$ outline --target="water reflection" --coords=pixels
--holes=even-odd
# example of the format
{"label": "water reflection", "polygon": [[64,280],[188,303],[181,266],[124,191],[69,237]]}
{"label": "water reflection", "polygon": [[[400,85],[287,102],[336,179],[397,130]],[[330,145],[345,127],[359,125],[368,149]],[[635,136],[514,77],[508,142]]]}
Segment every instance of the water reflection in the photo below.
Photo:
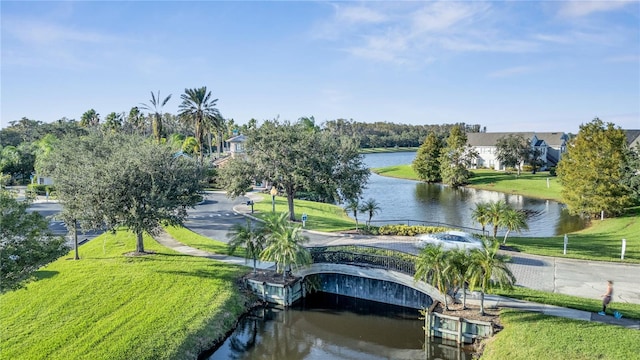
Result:
{"label": "water reflection", "polygon": [[[480,202],[504,200],[514,208],[526,211],[528,215],[529,230],[516,235],[518,236],[547,237],[576,231],[585,227],[585,223],[578,217],[570,216],[564,205],[554,201],[528,198],[520,195],[464,188],[452,188],[438,184],[428,184],[415,181],[391,178],[372,174],[363,195],[364,199],[373,198],[379,203],[381,210],[374,218],[373,225],[381,225],[387,223],[415,223],[419,221],[434,223],[450,224],[466,228],[479,229],[480,225],[474,222],[471,215],[476,203]],[[416,153],[396,153],[366,154],[365,161],[369,167],[379,167],[411,163]]]}
{"label": "water reflection", "polygon": [[470,354],[453,346],[448,346],[439,341],[430,341],[425,344],[423,325],[416,310],[325,293],[318,293],[306,298],[301,305],[285,310],[270,307],[256,310],[254,314],[243,319],[238,327],[219,349],[207,359],[352,359],[356,360],[385,359],[471,359]]}

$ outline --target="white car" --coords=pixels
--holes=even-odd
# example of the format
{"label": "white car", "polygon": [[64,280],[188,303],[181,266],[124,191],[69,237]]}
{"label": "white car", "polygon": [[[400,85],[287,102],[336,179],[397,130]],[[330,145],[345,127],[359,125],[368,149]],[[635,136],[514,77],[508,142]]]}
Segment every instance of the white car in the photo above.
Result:
{"label": "white car", "polygon": [[430,234],[422,234],[416,235],[417,239],[415,245],[416,247],[423,248],[428,245],[432,245],[436,246],[441,245],[445,250],[462,249],[466,250],[477,249],[482,249],[482,240],[469,233],[458,231],[449,231]]}

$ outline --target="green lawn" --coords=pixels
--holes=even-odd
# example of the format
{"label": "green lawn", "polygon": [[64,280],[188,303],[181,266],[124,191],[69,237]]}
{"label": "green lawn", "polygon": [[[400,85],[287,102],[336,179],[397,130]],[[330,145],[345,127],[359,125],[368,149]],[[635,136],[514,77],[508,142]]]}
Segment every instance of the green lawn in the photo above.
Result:
{"label": "green lawn", "polygon": [[[227,243],[214,239],[209,238],[196,233],[187,228],[172,226],[168,226],[164,228],[174,239],[179,239],[180,242],[188,246],[216,254],[228,255],[228,248]],[[245,257],[245,248],[236,248],[235,252],[232,255],[240,257]]]}
{"label": "green lawn", "polygon": [[[528,172],[522,172],[520,176],[515,173],[509,173],[486,169],[472,170],[473,176],[470,178],[468,187],[512,194],[518,194],[530,197],[550,200],[561,201],[561,186],[557,178],[549,176],[549,172],[539,172],[535,174]],[[419,180],[412,168],[410,164],[405,164],[379,168],[370,169],[379,175],[413,180]],[[549,187],[547,187],[547,179],[549,179]]]}
{"label": "green lawn", "polygon": [[[355,221],[349,218],[341,207],[335,205],[315,202],[302,200],[294,200],[296,220],[300,221],[302,214],[306,213],[308,217],[305,228],[311,230],[315,230],[327,232],[332,232],[346,230],[355,228]],[[261,194],[263,201],[255,202],[254,209],[256,212],[254,215],[261,218],[272,211],[272,205],[271,196],[267,194]],[[285,197],[276,196],[276,213],[288,212],[287,198]]]}
{"label": "green lawn", "polygon": [[135,237],[127,232],[105,234],[80,247],[80,261],[62,258],[37,271],[38,280],[29,284],[26,289],[10,292],[0,296],[0,327],[1,359],[195,359],[199,352],[211,346],[214,340],[223,337],[245,310],[246,299],[239,293],[236,281],[247,269],[210,260],[182,255],[160,246],[149,237],[145,237],[145,247],[156,254],[136,257],[122,255],[135,249]]}
{"label": "green lawn", "polygon": [[488,340],[481,360],[528,360],[532,359],[549,360],[561,359],[566,360],[588,360],[592,359],[607,360],[621,359],[619,360],[637,359],[640,353],[640,331],[622,327],[569,319],[513,310],[503,310],[500,316],[504,329],[493,338]]}

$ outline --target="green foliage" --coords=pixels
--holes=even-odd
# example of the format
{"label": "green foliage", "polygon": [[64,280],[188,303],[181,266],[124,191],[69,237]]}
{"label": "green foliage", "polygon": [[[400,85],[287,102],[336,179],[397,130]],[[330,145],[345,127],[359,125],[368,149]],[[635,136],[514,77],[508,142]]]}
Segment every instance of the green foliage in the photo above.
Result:
{"label": "green foliage", "polygon": [[483,234],[486,225],[493,225],[493,237],[495,240],[499,228],[504,228],[507,230],[503,241],[505,243],[508,236],[511,231],[515,231],[519,232],[524,229],[528,229],[526,214],[522,211],[511,208],[503,199],[499,201],[482,202],[477,203],[472,213],[472,218],[482,226]]}
{"label": "green foliage", "polygon": [[55,186],[53,185],[32,184],[28,184],[30,185],[27,185],[27,191],[38,195],[47,195],[47,193],[51,194],[55,190]]}
{"label": "green foliage", "polygon": [[416,156],[412,163],[412,168],[420,180],[432,183],[433,182],[439,182],[442,178],[440,168],[440,158],[443,145],[441,139],[436,134],[432,132],[425,138],[424,142],[417,151]]}
{"label": "green foliage", "polygon": [[37,212],[27,212],[28,202],[18,202],[8,191],[0,190],[0,293],[19,288],[23,285],[25,281],[31,278],[37,269],[67,253],[69,249],[65,244],[65,238],[53,235],[48,228],[48,221]]}
{"label": "green foliage", "polygon": [[611,123],[604,124],[600,119],[596,118],[589,123],[581,125],[579,133],[567,145],[567,152],[561,159],[557,169],[558,176],[563,186],[562,193],[563,200],[571,214],[577,214],[587,217],[597,216],[603,210],[605,214],[615,216],[621,214],[626,206],[631,205],[631,198],[629,188],[624,185],[624,168],[627,163],[626,140],[625,133]]}
{"label": "green foliage", "polygon": [[448,138],[447,137],[445,147],[441,150],[440,161],[440,172],[443,183],[455,187],[465,185],[471,176],[471,172],[468,169],[477,155],[473,149],[467,145],[467,137],[461,125],[452,128]]}
{"label": "green foliage", "polygon": [[195,359],[199,353],[211,347],[215,341],[223,338],[245,311],[248,301],[239,290],[237,282],[247,269],[209,259],[186,256],[167,249],[147,238],[152,255],[126,257],[121,255],[136,244],[135,236],[127,231],[113,234],[107,233],[81,246],[84,261],[69,261],[62,258],[39,270],[35,275],[38,280],[28,284],[27,289],[10,292],[0,296],[0,311],[2,358],[13,359],[103,359],[108,360],[143,359]]}
{"label": "green foliage", "polygon": [[445,307],[448,311],[448,305],[447,294],[453,281],[453,272],[449,270],[450,258],[450,253],[443,249],[442,245],[437,246],[427,245],[420,252],[416,260],[414,278],[416,281],[421,280],[434,286],[444,295]]}
{"label": "green foliage", "polygon": [[163,120],[162,109],[171,98],[172,94],[170,94],[165,98],[161,102],[160,97],[160,91],[158,91],[157,96],[151,91],[151,99],[148,104],[141,103],[140,108],[151,112],[152,120],[152,129],[154,137],[157,143],[161,143],[161,141],[163,134]]}
{"label": "green foliage", "polygon": [[228,244],[228,253],[233,254],[237,248],[242,247],[245,249],[245,258],[253,260],[253,270],[256,274],[256,263],[261,253],[264,249],[267,238],[267,234],[261,223],[257,222],[252,225],[252,220],[247,219],[246,225],[238,224],[234,224],[227,235],[230,240]]}
{"label": "green foliage", "polygon": [[509,289],[515,284],[516,280],[513,274],[507,266],[508,257],[504,255],[498,254],[499,248],[499,242],[484,239],[482,249],[475,249],[470,252],[470,259],[467,270],[467,279],[471,290],[479,289],[481,292],[480,313],[484,315],[484,295],[487,291],[497,287]]}
{"label": "green foliage", "polygon": [[375,199],[371,198],[369,198],[360,206],[358,210],[363,213],[368,214],[368,220],[366,224],[368,227],[370,224],[373,216],[379,212],[380,208],[378,203]]}
{"label": "green foliage", "polygon": [[213,99],[210,91],[207,91],[207,86],[191,89],[185,89],[185,93],[181,95],[182,102],[179,107],[180,109],[179,117],[186,123],[191,124],[194,128],[194,135],[198,147],[194,147],[202,158],[202,140],[205,129],[210,127],[206,125],[217,122],[220,118],[219,110],[215,107],[218,99]]}
{"label": "green foliage", "polygon": [[638,144],[635,149],[631,148],[627,149],[626,156],[626,162],[623,171],[623,177],[622,182],[628,190],[631,197],[631,200],[634,205],[640,205],[640,144]]}
{"label": "green foliage", "polygon": [[519,176],[520,173],[520,165],[529,159],[531,151],[530,141],[526,139],[520,134],[509,134],[498,139],[496,143],[496,158],[506,167],[516,168]]}
{"label": "green foliage", "polygon": [[266,230],[266,245],[260,253],[260,259],[267,261],[272,261],[276,262],[277,268],[276,270],[283,273],[283,278],[286,277],[287,271],[294,267],[304,266],[312,263],[310,252],[302,245],[309,240],[302,233],[302,229],[301,225],[291,225],[287,223],[288,213],[283,213],[279,215],[273,214],[267,218],[264,226]]}
{"label": "green foliage", "polygon": [[379,235],[414,236],[420,234],[426,234],[442,232],[452,230],[452,229],[444,227],[425,226],[421,226],[395,225],[384,225],[379,228]]}

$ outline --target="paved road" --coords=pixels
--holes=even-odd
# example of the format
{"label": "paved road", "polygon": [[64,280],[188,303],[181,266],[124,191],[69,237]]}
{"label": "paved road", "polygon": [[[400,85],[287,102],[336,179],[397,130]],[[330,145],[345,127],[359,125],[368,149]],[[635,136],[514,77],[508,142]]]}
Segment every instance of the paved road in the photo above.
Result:
{"label": "paved road", "polygon": [[[530,255],[512,252],[507,254],[512,258],[510,268],[516,277],[518,285],[538,290],[598,299],[606,291],[606,281],[610,279],[614,281],[614,293],[613,302],[623,302],[640,304],[640,265],[587,261]],[[206,202],[189,212],[189,219],[186,224],[190,229],[202,235],[226,242],[226,232],[232,224],[245,222],[244,215],[249,215],[251,208],[245,205],[248,198],[259,199],[249,194],[245,197],[232,200],[227,199],[223,193],[208,193]],[[331,234],[307,231],[310,246],[360,244],[388,248],[408,252],[418,252],[412,237],[364,236]]]}

